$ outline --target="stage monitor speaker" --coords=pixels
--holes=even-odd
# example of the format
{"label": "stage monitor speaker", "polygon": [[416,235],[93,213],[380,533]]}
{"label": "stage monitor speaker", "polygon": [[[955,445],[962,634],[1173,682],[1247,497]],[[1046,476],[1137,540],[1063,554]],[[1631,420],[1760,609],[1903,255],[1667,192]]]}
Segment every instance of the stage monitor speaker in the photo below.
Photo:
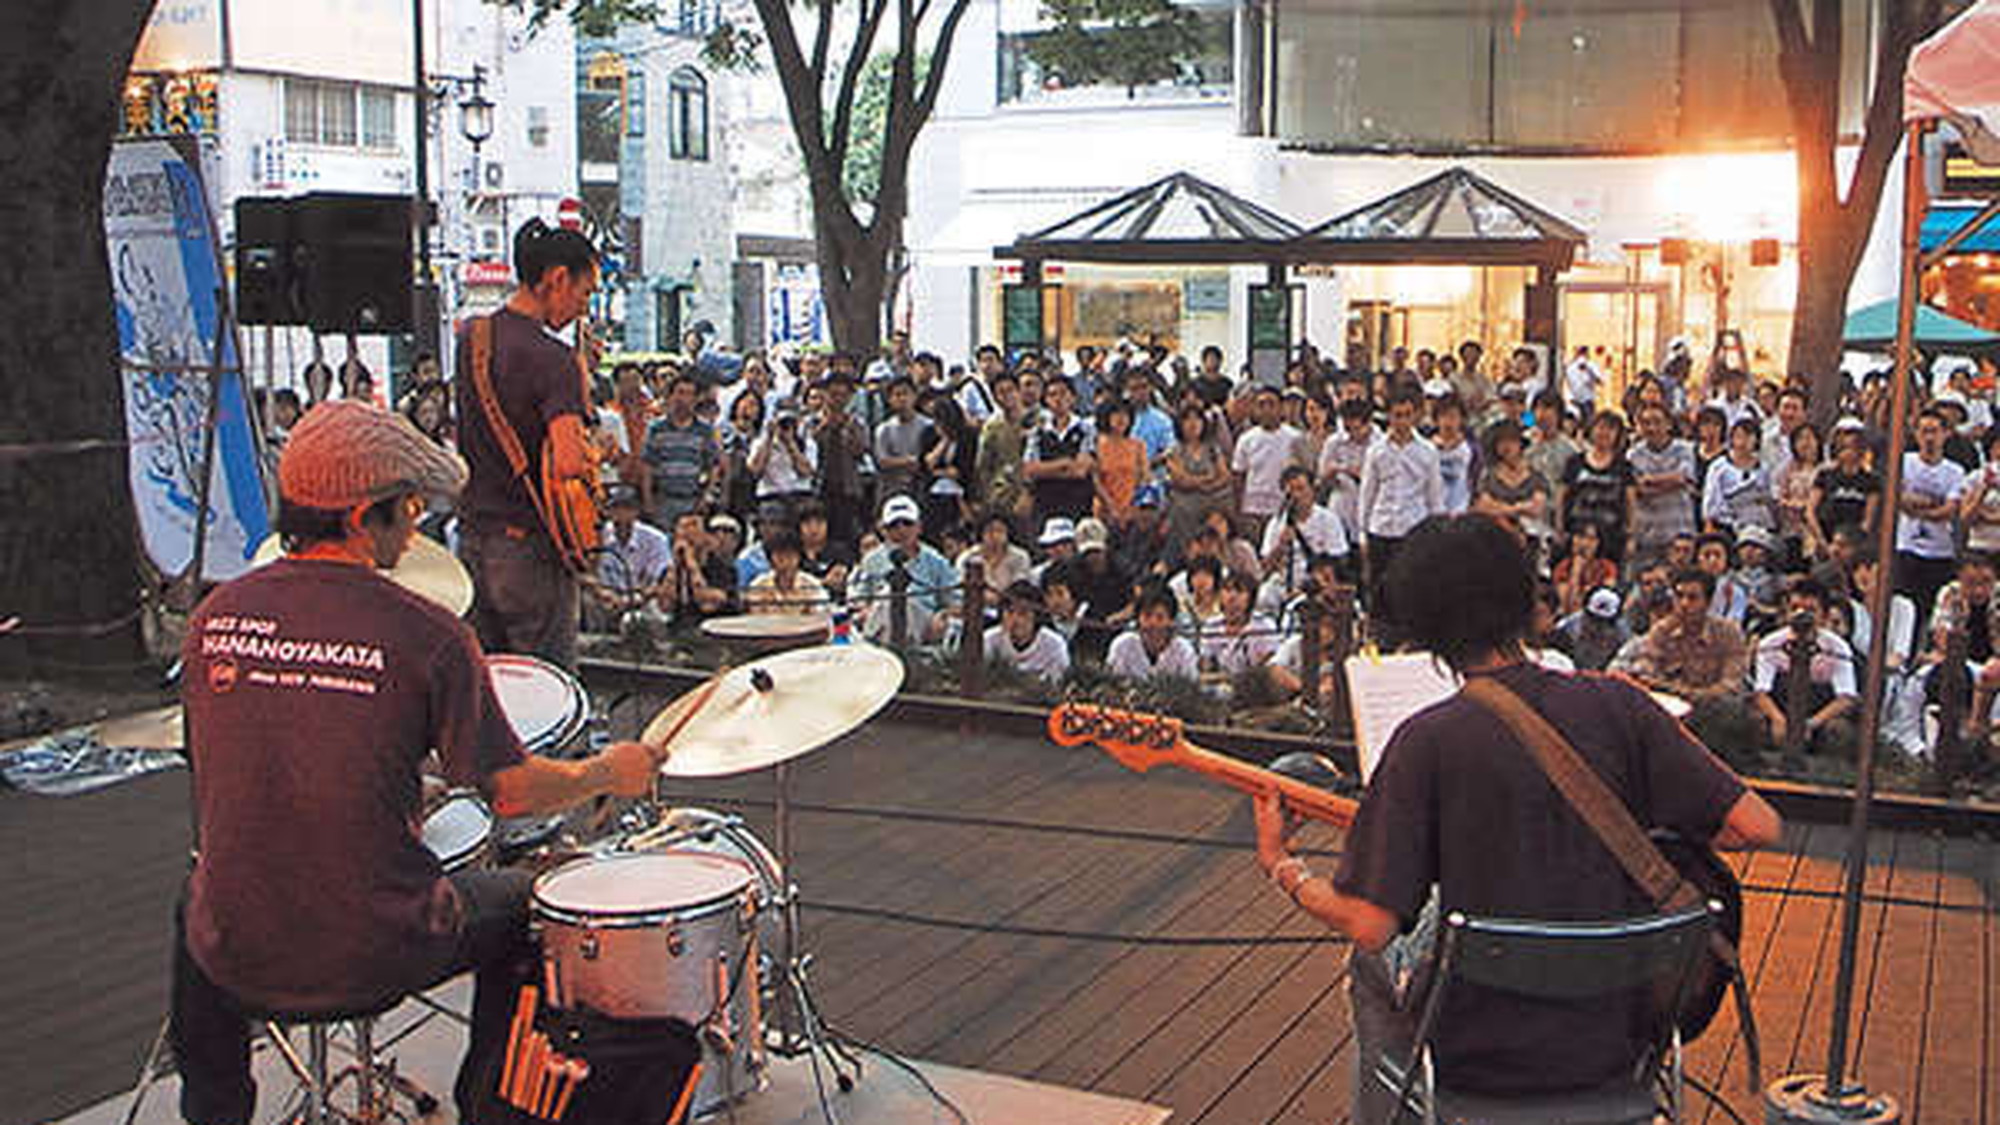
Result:
{"label": "stage monitor speaker", "polygon": [[303,267],[306,322],[321,333],[396,334],[411,331],[413,278],[411,204],[408,196],[337,193],[310,193],[295,200],[294,226]]}
{"label": "stage monitor speaker", "polygon": [[1781,252],[1779,239],[1766,237],[1753,239],[1750,245],[1750,258],[1752,266],[1761,267],[1777,266],[1780,262]]}
{"label": "stage monitor speaker", "polygon": [[248,326],[264,325],[287,326],[305,323],[292,227],[291,200],[266,197],[242,197],[234,203],[234,262],[237,323]]}
{"label": "stage monitor speaker", "polygon": [[1689,243],[1686,238],[1662,238],[1660,245],[1661,261],[1663,265],[1683,265],[1689,261]]}

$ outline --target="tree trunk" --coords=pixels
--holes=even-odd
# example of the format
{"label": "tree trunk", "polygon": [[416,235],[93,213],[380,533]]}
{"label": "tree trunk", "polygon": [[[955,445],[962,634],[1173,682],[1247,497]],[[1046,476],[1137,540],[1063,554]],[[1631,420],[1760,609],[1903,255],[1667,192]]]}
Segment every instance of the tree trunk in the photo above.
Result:
{"label": "tree trunk", "polygon": [[1857,232],[1846,229],[1857,225],[1855,218],[1836,209],[1816,209],[1816,214],[1801,210],[1800,220],[1797,287],[1790,345],[1790,370],[1811,375],[1814,416],[1823,426],[1831,422],[1839,403],[1842,380],[1840,366],[1847,304],[1857,257],[1850,248],[1864,243],[1867,230]]}
{"label": "tree trunk", "polygon": [[[0,619],[18,614],[24,630],[0,640],[0,669],[43,669],[51,662],[98,664],[132,660],[144,652],[136,619],[139,579],[135,521],[127,480],[122,392],[102,217],[102,189],[124,77],[151,6],[150,0],[32,0],[0,47],[0,166],[0,246],[8,247],[8,268],[0,271],[0,300],[11,327],[0,334],[0,448],[0,486]],[[114,444],[79,453],[18,448],[95,439]]]}
{"label": "tree trunk", "polygon": [[815,198],[816,249],[821,285],[836,350],[853,355],[864,364],[879,351],[884,340],[882,313],[887,281],[886,253],[867,232],[858,237],[840,232],[830,223],[817,220],[817,216],[833,213],[832,207]]}

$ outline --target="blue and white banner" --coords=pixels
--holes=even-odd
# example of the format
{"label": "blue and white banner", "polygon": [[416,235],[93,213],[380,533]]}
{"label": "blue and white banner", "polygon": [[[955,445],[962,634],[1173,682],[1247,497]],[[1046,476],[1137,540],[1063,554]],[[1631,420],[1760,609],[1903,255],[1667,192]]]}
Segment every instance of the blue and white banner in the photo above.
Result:
{"label": "blue and white banner", "polygon": [[207,371],[185,369],[219,364],[227,373],[214,382],[219,398],[203,578],[220,581],[241,574],[271,527],[257,443],[251,427],[234,329],[222,332],[222,312],[228,296],[215,230],[192,145],[162,138],[116,142],[109,162],[104,199],[104,220],[124,381],[130,479],[143,545],[154,564],[164,575],[179,576],[192,564],[200,472],[211,382]]}

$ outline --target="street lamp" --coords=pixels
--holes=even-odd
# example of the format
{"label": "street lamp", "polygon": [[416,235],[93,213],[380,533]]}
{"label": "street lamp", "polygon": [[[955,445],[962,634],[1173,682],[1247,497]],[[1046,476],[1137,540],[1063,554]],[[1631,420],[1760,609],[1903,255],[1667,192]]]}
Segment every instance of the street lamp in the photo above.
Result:
{"label": "street lamp", "polygon": [[483,95],[485,77],[483,65],[475,64],[470,84],[471,93],[459,105],[461,134],[473,147],[476,159],[483,144],[492,137],[494,130],[494,103]]}

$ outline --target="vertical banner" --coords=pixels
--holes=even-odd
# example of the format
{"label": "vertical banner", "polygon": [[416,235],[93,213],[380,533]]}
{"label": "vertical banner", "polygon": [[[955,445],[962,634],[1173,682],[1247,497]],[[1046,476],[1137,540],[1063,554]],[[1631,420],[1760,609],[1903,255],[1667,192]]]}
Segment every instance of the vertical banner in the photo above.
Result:
{"label": "vertical banner", "polygon": [[[223,313],[229,296],[193,141],[177,138],[121,141],[113,145],[104,195],[104,216],[115,313],[123,365],[130,480],[142,541],[151,560],[164,575],[179,576],[191,565],[211,386],[218,394],[203,579],[222,580],[242,574],[270,525],[257,442],[251,425],[233,324],[223,332]],[[223,369],[218,377],[204,370],[212,364]]]}
{"label": "vertical banner", "polygon": [[1248,354],[1252,377],[1259,385],[1282,387],[1286,368],[1290,361],[1294,338],[1294,304],[1303,288],[1299,285],[1251,285],[1248,290],[1249,319],[1248,332]]}

